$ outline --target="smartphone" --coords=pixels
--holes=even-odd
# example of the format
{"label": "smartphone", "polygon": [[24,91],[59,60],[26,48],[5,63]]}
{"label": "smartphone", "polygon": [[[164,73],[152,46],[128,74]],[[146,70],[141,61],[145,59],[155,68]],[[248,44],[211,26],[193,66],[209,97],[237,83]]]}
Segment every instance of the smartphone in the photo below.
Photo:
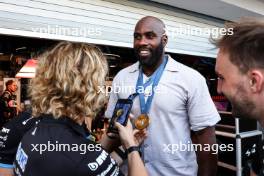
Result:
{"label": "smartphone", "polygon": [[118,122],[124,126],[126,126],[128,119],[133,103],[133,101],[129,99],[118,99],[110,122],[108,131],[111,132],[117,133],[118,132],[114,125],[114,122]]}

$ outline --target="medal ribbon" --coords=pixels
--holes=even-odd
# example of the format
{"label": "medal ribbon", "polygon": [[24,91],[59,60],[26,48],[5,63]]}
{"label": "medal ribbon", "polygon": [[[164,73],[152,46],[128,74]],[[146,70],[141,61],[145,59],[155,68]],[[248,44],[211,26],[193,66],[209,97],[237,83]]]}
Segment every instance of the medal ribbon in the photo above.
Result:
{"label": "medal ribbon", "polygon": [[[146,114],[149,112],[150,108],[154,95],[154,90],[156,86],[157,86],[159,82],[166,65],[168,58],[165,56],[162,63],[151,76],[149,80],[145,83],[143,85],[143,72],[142,67],[140,67],[139,72],[139,74],[136,86],[136,91],[139,95],[141,112],[142,114]],[[150,97],[149,95],[146,102],[145,101],[144,94],[146,87],[147,87],[152,84],[152,89]],[[142,93],[142,88],[144,88],[143,91]]]}
{"label": "medal ribbon", "polygon": [[139,93],[136,93],[129,95],[128,99],[133,100],[134,100],[134,99],[138,94]]}

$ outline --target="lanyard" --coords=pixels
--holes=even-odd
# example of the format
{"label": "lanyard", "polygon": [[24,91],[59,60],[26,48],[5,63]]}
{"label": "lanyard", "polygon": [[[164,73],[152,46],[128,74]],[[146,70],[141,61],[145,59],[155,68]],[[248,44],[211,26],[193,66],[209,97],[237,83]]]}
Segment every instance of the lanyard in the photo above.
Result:
{"label": "lanyard", "polygon": [[[139,74],[136,87],[136,91],[139,95],[141,112],[142,114],[146,114],[149,112],[152,101],[153,100],[155,87],[157,86],[159,82],[166,65],[166,64],[168,60],[166,56],[165,57],[162,63],[158,68],[152,75],[149,80],[145,83],[143,85],[143,72],[142,67],[140,68],[139,73]],[[151,94],[148,98],[145,104],[145,101],[144,94],[146,87],[147,87],[152,84],[152,89]],[[142,88],[144,88],[143,91],[142,93]]]}
{"label": "lanyard", "polygon": [[134,94],[129,95],[128,99],[133,100],[134,100],[135,97],[138,96],[138,93],[134,93]]}

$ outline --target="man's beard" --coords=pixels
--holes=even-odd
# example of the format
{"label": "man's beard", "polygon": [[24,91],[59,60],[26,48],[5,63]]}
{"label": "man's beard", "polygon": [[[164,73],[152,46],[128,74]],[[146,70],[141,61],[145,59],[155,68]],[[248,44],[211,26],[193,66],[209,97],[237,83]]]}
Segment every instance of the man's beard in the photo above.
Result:
{"label": "man's beard", "polygon": [[246,99],[242,100],[239,101],[241,102],[239,102],[235,100],[234,99],[232,103],[231,101],[232,107],[232,113],[234,117],[241,118],[251,118],[256,119],[255,114],[254,116],[253,111],[255,108],[255,104],[252,102]]}
{"label": "man's beard", "polygon": [[239,85],[237,91],[237,93],[232,97],[227,97],[230,101],[232,105],[232,113],[234,117],[241,118],[246,118],[257,119],[257,118],[254,113],[256,106],[254,103],[255,102],[250,101],[250,99],[247,95],[245,89],[241,86],[243,85]]}
{"label": "man's beard", "polygon": [[154,67],[158,64],[163,53],[163,47],[161,41],[160,43],[156,49],[154,50],[151,48],[149,48],[148,49],[150,52],[151,53],[148,58],[141,58],[141,56],[139,54],[140,49],[144,48],[148,48],[147,47],[139,47],[139,48],[134,50],[135,52],[136,58],[139,60],[140,64],[140,65],[148,67]]}

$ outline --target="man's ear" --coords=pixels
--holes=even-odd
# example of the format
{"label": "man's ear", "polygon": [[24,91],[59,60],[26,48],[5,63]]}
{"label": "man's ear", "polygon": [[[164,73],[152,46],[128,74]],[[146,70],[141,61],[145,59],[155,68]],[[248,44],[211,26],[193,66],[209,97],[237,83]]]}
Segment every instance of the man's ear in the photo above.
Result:
{"label": "man's ear", "polygon": [[167,44],[168,40],[168,37],[165,33],[162,37],[162,44],[164,49]]}
{"label": "man's ear", "polygon": [[264,75],[262,71],[255,69],[253,70],[251,70],[250,73],[249,77],[250,77],[249,83],[250,85],[251,90],[256,93],[259,92],[263,91],[261,90],[264,89]]}

